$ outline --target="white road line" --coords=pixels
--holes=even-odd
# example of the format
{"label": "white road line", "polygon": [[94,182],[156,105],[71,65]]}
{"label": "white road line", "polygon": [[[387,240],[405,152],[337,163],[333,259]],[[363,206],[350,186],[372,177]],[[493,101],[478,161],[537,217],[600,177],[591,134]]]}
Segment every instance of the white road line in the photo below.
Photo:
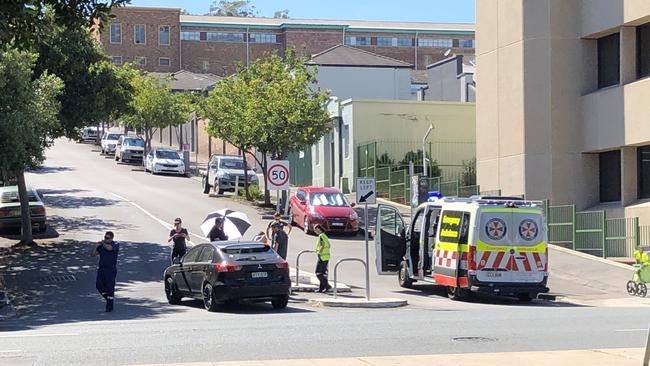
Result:
{"label": "white road line", "polygon": [[641,328],[638,328],[634,329],[618,329],[614,331],[616,332],[647,332],[648,330],[649,329]]}
{"label": "white road line", "polygon": [[0,350],[0,353],[22,353],[22,350]]}
{"label": "white road line", "polygon": [[0,335],[0,338],[20,338],[41,337],[51,337],[72,336],[77,336],[80,334],[76,333],[50,333],[46,334],[20,334],[10,335],[12,334],[4,335]]}
{"label": "white road line", "polygon": [[[151,218],[156,221],[166,229],[170,230],[174,227],[165,221],[157,217],[148,211],[138,204],[126,198],[114,193],[110,192],[110,194],[127,203],[135,207]],[[204,237],[196,234],[192,232],[189,232],[190,235],[192,235],[202,241],[208,240]],[[188,242],[191,246],[193,244],[189,239]]]}

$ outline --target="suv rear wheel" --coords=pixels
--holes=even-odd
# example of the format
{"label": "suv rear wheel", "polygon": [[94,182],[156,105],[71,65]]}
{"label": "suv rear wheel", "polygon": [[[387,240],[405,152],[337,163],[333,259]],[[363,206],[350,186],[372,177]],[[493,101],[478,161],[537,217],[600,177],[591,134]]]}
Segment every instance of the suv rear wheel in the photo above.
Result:
{"label": "suv rear wheel", "polygon": [[284,295],[279,297],[273,298],[271,302],[274,309],[283,309],[287,307],[289,299],[289,295]]}
{"label": "suv rear wheel", "polygon": [[178,292],[176,285],[174,281],[171,277],[167,277],[166,281],[165,282],[165,291],[166,297],[169,303],[170,304],[175,305],[180,304],[181,300],[181,296]]}

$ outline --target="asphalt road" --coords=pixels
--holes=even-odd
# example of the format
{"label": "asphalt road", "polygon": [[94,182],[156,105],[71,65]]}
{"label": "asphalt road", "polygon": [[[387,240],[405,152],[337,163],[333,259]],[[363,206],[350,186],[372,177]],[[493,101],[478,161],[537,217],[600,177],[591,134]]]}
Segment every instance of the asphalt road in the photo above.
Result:
{"label": "asphalt road", "polygon": [[[207,212],[227,207],[248,213],[253,222],[251,234],[266,227],[257,209],[237,203],[226,197],[211,198],[201,194],[198,182],[189,178],[148,175],[138,166],[115,163],[112,159],[101,157],[94,147],[60,140],[50,152],[44,168],[28,175],[28,183],[43,192],[53,227],[60,238],[44,241],[44,247],[12,251],[0,268],[11,281],[24,290],[16,302],[21,304],[20,317],[0,322],[0,365],[138,364],[162,362],[277,359],[323,357],[609,348],[643,346],[650,317],[646,303],[639,299],[625,299],[625,306],[581,306],[566,302],[538,301],[525,305],[506,299],[481,298],[472,302],[451,302],[440,290],[428,287],[407,291],[397,287],[395,276],[371,276],[372,295],[408,299],[410,306],[398,309],[372,310],[328,309],[311,307],[300,297],[295,297],[286,311],[276,311],[268,304],[243,304],[219,313],[207,313],[200,302],[188,300],[178,307],[165,303],[161,274],[169,259],[166,224],[181,216],[190,232],[200,234],[199,225]],[[565,288],[559,281],[560,293],[585,288],[580,295],[589,300],[624,300],[620,290],[598,276],[599,272],[614,271],[613,278],[626,276],[604,265],[585,260],[571,267],[572,256],[559,253],[550,257],[557,262],[557,278],[571,278]],[[113,230],[122,243],[118,276],[118,288],[115,313],[105,314],[101,299],[94,291],[94,259],[88,256],[92,243],[100,239],[105,230]],[[332,238],[333,262],[342,257],[363,255],[364,243],[361,238]],[[315,239],[295,229],[290,237],[289,259],[292,264],[298,251],[312,248]],[[350,264],[342,268],[341,279],[354,287],[353,295],[363,295],[363,277],[360,269]],[[304,270],[311,269],[313,258],[306,257]],[[590,279],[581,279],[581,270],[589,275]]]}

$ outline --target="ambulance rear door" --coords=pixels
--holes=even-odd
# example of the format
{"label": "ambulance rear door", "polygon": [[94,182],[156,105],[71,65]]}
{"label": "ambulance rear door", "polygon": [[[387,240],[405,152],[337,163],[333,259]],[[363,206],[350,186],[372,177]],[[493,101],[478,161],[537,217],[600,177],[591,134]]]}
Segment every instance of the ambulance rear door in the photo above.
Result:
{"label": "ambulance rear door", "polygon": [[377,210],[377,217],[375,241],[376,257],[376,266],[378,274],[392,274],[398,271],[406,251],[406,243],[405,224],[401,215],[397,209],[391,206],[379,204]]}
{"label": "ambulance rear door", "polygon": [[513,246],[515,253],[511,256],[510,271],[512,282],[521,283],[539,283],[544,280],[546,263],[546,233],[541,210],[533,208],[521,208],[513,210],[511,214],[513,226],[515,229],[511,234]]}

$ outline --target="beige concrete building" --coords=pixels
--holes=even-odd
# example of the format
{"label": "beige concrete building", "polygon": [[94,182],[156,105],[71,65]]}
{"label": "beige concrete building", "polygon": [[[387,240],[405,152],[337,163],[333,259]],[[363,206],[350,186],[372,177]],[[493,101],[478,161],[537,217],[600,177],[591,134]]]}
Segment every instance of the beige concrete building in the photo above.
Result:
{"label": "beige concrete building", "polygon": [[575,203],[581,209],[598,206],[641,218],[642,224],[650,224],[650,170],[650,16],[650,0],[476,0],[477,56],[477,166],[478,182],[483,190],[501,189],[503,194],[524,194],[533,199],[550,198],[553,204]]}

